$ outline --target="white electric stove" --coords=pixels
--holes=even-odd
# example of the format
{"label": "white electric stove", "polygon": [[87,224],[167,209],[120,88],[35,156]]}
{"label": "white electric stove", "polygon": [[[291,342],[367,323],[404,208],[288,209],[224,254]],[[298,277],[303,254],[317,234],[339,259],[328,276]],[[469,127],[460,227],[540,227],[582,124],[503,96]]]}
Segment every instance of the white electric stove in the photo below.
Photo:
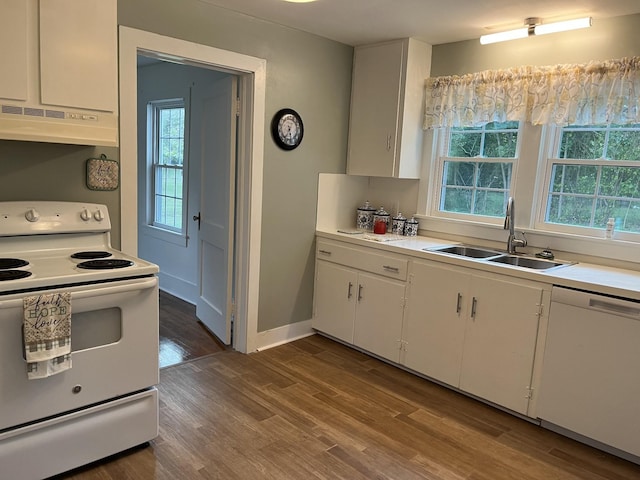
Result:
{"label": "white electric stove", "polygon": [[[84,203],[37,202],[0,202],[0,465],[2,478],[40,479],[66,471],[149,441],[158,434],[158,401],[156,387],[158,380],[158,266],[111,248],[110,240],[111,225],[108,210],[104,205]],[[27,377],[23,335],[24,299],[54,292],[69,292],[71,300],[71,368],[46,378],[31,379]]]}

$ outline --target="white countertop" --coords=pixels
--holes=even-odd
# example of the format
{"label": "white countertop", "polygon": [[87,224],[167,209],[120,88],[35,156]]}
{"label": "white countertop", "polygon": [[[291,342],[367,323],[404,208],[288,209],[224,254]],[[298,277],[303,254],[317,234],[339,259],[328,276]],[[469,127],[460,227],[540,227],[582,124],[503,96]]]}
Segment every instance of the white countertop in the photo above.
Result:
{"label": "white countertop", "polygon": [[352,234],[324,231],[315,231],[318,237],[342,241],[354,244],[424,259],[435,260],[450,264],[473,268],[488,272],[497,273],[550,284],[596,292],[601,294],[617,296],[640,301],[640,272],[580,262],[574,264],[548,270],[535,270],[494,263],[483,260],[423,250],[440,246],[451,245],[459,242],[423,236],[411,237],[404,237],[393,235],[379,236],[371,234]]}

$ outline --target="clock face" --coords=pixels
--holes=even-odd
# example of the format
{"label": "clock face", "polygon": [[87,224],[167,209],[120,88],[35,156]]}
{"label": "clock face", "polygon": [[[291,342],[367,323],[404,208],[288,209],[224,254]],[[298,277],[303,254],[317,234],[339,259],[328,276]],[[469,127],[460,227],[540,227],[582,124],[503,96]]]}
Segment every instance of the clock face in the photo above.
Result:
{"label": "clock face", "polygon": [[294,110],[288,109],[282,109],[276,113],[272,121],[272,133],[274,140],[279,147],[286,150],[291,150],[297,147],[300,143],[302,139],[304,131],[301,117]]}

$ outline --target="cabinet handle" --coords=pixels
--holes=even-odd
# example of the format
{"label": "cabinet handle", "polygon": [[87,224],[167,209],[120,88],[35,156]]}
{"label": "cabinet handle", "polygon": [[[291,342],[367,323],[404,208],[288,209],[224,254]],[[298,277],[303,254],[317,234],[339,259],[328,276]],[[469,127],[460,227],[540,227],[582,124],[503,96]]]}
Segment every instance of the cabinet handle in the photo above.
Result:
{"label": "cabinet handle", "polygon": [[363,287],[360,283],[358,286],[358,299],[357,297],[358,302],[362,300],[362,293]]}
{"label": "cabinet handle", "polygon": [[385,265],[384,264],[383,269],[388,271],[392,271],[396,273],[399,273],[399,269],[400,268],[387,265]]}
{"label": "cabinet handle", "polygon": [[324,249],[319,249],[318,252],[322,254],[329,255],[329,257],[332,253],[331,251],[323,250]]}
{"label": "cabinet handle", "polygon": [[476,297],[473,297],[472,302],[471,314],[471,318],[475,319],[476,311],[477,301]]}
{"label": "cabinet handle", "polygon": [[457,296],[456,312],[458,315],[461,311],[461,305],[462,297],[461,293],[458,293]]}
{"label": "cabinet handle", "polygon": [[389,135],[387,135],[386,142],[387,143],[386,147],[387,151],[390,151],[391,149],[391,141],[392,137],[389,133]]}
{"label": "cabinet handle", "polygon": [[347,298],[350,299],[352,296],[352,291],[353,283],[351,282],[349,282],[348,287],[348,294]]}

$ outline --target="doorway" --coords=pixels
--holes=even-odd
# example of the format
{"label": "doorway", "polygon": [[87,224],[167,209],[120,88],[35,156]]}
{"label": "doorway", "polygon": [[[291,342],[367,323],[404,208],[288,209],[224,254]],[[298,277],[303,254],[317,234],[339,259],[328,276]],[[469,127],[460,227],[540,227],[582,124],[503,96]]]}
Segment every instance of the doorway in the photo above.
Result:
{"label": "doorway", "polygon": [[236,274],[232,286],[235,291],[235,319],[233,347],[237,350],[246,353],[256,350],[260,249],[262,178],[264,131],[265,81],[266,62],[261,59],[188,42],[121,26],[119,49],[120,84],[121,200],[121,247],[123,251],[136,255],[138,251],[138,210],[130,207],[137,204],[138,191],[137,138],[137,56],[141,53],[147,56],[182,64],[224,71],[238,76],[240,96],[237,151],[237,198],[235,224],[236,230],[236,250],[233,258]]}
{"label": "doorway", "polygon": [[236,135],[237,76],[201,66],[177,64],[138,54],[138,220],[138,256],[160,266],[160,289],[197,306],[197,318],[227,346],[231,343],[232,292],[234,239],[236,157],[235,153]]}

